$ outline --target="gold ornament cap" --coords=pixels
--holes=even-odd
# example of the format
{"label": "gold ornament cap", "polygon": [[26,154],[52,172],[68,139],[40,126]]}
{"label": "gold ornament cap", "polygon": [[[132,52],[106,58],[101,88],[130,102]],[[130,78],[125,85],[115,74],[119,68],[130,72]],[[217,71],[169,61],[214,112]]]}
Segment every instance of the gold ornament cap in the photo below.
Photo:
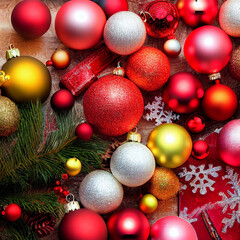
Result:
{"label": "gold ornament cap", "polygon": [[20,56],[20,52],[18,48],[14,48],[16,47],[12,44],[10,44],[9,48],[10,49],[6,51],[6,59],[7,61],[13,58],[18,57]]}
{"label": "gold ornament cap", "polygon": [[219,80],[221,79],[221,75],[218,71],[217,73],[215,73],[208,75],[210,81],[214,81]]}
{"label": "gold ornament cap", "polygon": [[5,74],[5,72],[4,71],[0,71],[0,87],[8,80],[10,79],[10,76]]}
{"label": "gold ornament cap", "polygon": [[141,143],[141,134],[137,132],[137,128],[134,128],[133,130],[128,133],[127,138],[127,142],[137,142]]}
{"label": "gold ornament cap", "polygon": [[118,67],[114,68],[113,73],[115,75],[124,77],[125,75],[125,70],[122,66],[121,68],[121,62],[118,62],[117,66]]}
{"label": "gold ornament cap", "polygon": [[80,206],[78,202],[76,201],[75,200],[74,195],[70,193],[70,194],[67,195],[66,198],[67,203],[63,205],[65,206],[64,207],[65,213],[68,213],[72,211],[79,210],[80,208]]}

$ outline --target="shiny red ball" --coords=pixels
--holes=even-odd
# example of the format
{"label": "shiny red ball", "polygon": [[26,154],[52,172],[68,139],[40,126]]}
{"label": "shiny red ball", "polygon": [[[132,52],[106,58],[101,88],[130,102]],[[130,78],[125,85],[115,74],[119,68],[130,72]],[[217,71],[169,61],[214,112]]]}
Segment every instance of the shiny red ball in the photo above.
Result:
{"label": "shiny red ball", "polygon": [[192,133],[199,133],[203,131],[205,127],[205,122],[203,117],[199,115],[194,115],[196,114],[192,115],[187,119],[185,124],[187,129],[188,130]]}
{"label": "shiny red ball", "polygon": [[64,216],[60,224],[59,229],[59,239],[62,240],[107,240],[107,228],[105,223],[101,216],[94,212],[90,210],[86,209],[80,209],[68,213]]}
{"label": "shiny red ball", "polygon": [[74,97],[71,92],[65,89],[62,89],[56,92],[55,92],[51,98],[51,103],[52,107],[56,110],[69,110],[73,107],[74,103]]}
{"label": "shiny red ball", "polygon": [[228,119],[233,116],[237,109],[238,104],[238,100],[236,95],[234,91],[232,89],[225,85],[219,84],[215,84],[206,90],[205,95],[202,102],[202,107],[205,114],[211,119],[217,121],[223,121]]}
{"label": "shiny red ball", "polygon": [[25,0],[18,3],[13,10],[11,15],[11,19],[12,25],[16,32],[17,32],[23,37],[29,39],[33,39],[41,37],[44,33],[46,33],[50,26],[51,22],[51,15],[50,11],[46,5],[46,4],[39,0]]}
{"label": "shiny red ball", "polygon": [[150,226],[148,220],[144,214],[138,210],[136,209],[127,208],[117,212],[111,216],[110,217],[107,224],[109,233],[111,240],[133,239],[136,240],[147,240],[149,235],[150,230]]}
{"label": "shiny red ball", "polygon": [[88,0],[75,0],[73,1],[68,1],[61,7],[56,16],[55,23],[55,27],[56,33],[60,40],[67,46],[71,48],[81,50],[90,48],[96,45],[102,38],[103,31],[106,21],[106,17],[104,12],[100,6],[93,2]]}
{"label": "shiny red ball", "polygon": [[187,38],[185,42],[184,49],[184,54],[190,66],[196,71],[200,73],[209,74],[217,73],[223,69],[226,65],[230,59],[232,51],[232,43],[230,39],[226,33],[222,30],[214,26],[206,26],[200,27],[191,32]]}
{"label": "shiny red ball", "polygon": [[179,21],[179,14],[177,9],[175,5],[170,2],[163,0],[157,0],[149,3],[144,7],[144,11],[140,14],[145,23],[146,29],[148,34],[153,37],[158,38],[160,38],[173,37],[177,28]]}
{"label": "shiny red ball", "polygon": [[196,27],[200,25],[211,25],[214,21],[218,13],[218,0],[199,0],[201,1],[193,0],[178,0],[178,1],[176,5],[178,9],[180,16],[186,25],[193,27]]}
{"label": "shiny red ball", "polygon": [[102,134],[109,136],[119,136],[124,134],[134,128],[142,116],[144,108],[144,104],[142,95],[140,91],[135,84],[125,78],[120,76],[108,75],[101,78],[90,86],[90,87],[86,92],[84,96],[83,105],[85,115],[88,122],[98,131]]}
{"label": "shiny red ball", "polygon": [[91,125],[87,123],[82,123],[77,126],[75,131],[75,135],[79,138],[86,141],[91,139],[93,135],[93,129]]}
{"label": "shiny red ball", "polygon": [[5,216],[7,220],[11,221],[15,221],[21,217],[21,207],[20,209],[19,205],[15,204],[10,204],[6,206],[5,211]]}
{"label": "shiny red ball", "polygon": [[201,160],[206,158],[209,154],[209,147],[207,143],[204,141],[200,140],[193,143],[192,155],[196,158],[196,159]]}
{"label": "shiny red ball", "polygon": [[184,72],[180,72],[171,76],[167,83],[164,87],[163,96],[163,101],[174,111],[178,113],[185,114],[190,113],[194,111],[198,108],[200,104],[200,100],[203,96],[204,95],[204,91],[203,86],[200,80],[195,77],[192,73]]}

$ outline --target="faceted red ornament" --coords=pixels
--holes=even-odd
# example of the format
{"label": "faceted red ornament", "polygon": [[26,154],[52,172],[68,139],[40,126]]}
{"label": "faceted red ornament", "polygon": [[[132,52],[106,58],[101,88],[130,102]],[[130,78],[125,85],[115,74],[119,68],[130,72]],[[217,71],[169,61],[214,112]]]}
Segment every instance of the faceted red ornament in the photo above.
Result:
{"label": "faceted red ornament", "polygon": [[188,26],[195,27],[199,25],[209,25],[213,23],[217,15],[218,11],[218,0],[178,0],[177,4],[176,5],[178,9],[180,16],[184,22],[184,23],[188,25]]}
{"label": "faceted red ornament", "polygon": [[64,173],[62,176],[63,181],[64,180],[67,180],[68,178],[68,174]]}
{"label": "faceted red ornament", "polygon": [[5,216],[7,220],[11,221],[15,221],[20,218],[21,214],[21,207],[20,209],[19,205],[15,204],[10,204],[6,206],[5,211]]}
{"label": "faceted red ornament", "polygon": [[73,107],[74,103],[74,97],[71,92],[65,89],[60,89],[60,90],[54,93],[51,99],[51,104],[54,109],[59,110],[69,110]]}
{"label": "faceted red ornament", "polygon": [[204,141],[199,140],[199,141],[194,142],[193,145],[192,153],[193,157],[197,158],[199,160],[205,159],[209,154],[209,148],[208,144]]}
{"label": "faceted red ornament", "polygon": [[203,117],[202,116],[193,114],[193,115],[190,116],[186,121],[185,125],[187,129],[188,130],[192,133],[199,133],[203,131],[205,127],[205,122]]}
{"label": "faceted red ornament", "polygon": [[91,139],[93,135],[93,129],[91,125],[87,123],[82,123],[78,125],[75,131],[75,135],[79,138],[86,141]]}
{"label": "faceted red ornament", "polygon": [[145,6],[143,11],[140,14],[145,24],[147,32],[150,36],[157,38],[173,38],[179,22],[179,14],[177,9],[175,5],[167,1],[163,0],[157,0],[151,2]]}

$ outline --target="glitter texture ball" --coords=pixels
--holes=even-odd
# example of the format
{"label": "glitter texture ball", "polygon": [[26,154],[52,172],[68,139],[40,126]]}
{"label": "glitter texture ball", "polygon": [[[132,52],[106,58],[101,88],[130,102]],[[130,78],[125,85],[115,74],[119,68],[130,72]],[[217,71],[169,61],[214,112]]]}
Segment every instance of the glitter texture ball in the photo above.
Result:
{"label": "glitter texture ball", "polygon": [[104,40],[108,48],[112,51],[118,54],[123,55],[128,55],[133,53],[140,49],[143,45],[145,41],[146,35],[146,31],[144,23],[138,15],[132,12],[128,11],[121,11],[111,16],[108,20],[105,26],[104,31]]}
{"label": "glitter texture ball", "polygon": [[85,177],[80,185],[79,194],[80,200],[84,207],[100,214],[105,214],[110,212],[118,208],[121,203],[123,199],[124,192],[121,184],[114,178],[112,174],[106,171],[101,170],[97,170],[90,173]]}
{"label": "glitter texture ball", "polygon": [[229,0],[225,2],[224,2],[221,7],[220,9],[219,16],[219,22],[222,29],[229,35],[233,37],[240,37],[240,1],[238,0]]}
{"label": "glitter texture ball", "polygon": [[149,149],[144,145],[140,143],[134,142],[129,142],[120,146],[113,154],[111,159],[110,166],[111,171],[116,178],[120,182],[124,185],[130,187],[137,187],[142,185],[146,183],[152,176],[154,172],[155,168],[155,160],[153,155]]}
{"label": "glitter texture ball", "polygon": [[239,82],[240,80],[240,47],[237,47],[233,52],[230,60],[228,65],[228,69],[232,77],[238,80]]}

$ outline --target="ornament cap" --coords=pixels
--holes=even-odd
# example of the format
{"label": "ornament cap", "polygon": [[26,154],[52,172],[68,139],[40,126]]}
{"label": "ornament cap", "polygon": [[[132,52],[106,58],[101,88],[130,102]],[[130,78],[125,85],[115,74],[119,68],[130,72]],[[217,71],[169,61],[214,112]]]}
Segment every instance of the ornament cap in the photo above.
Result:
{"label": "ornament cap", "polygon": [[214,81],[222,79],[221,78],[221,74],[219,72],[211,74],[208,76],[210,81]]}
{"label": "ornament cap", "polygon": [[130,142],[139,142],[140,144],[141,140],[141,134],[137,132],[137,128],[134,128],[133,130],[128,133],[127,137],[127,141]]}
{"label": "ornament cap", "polygon": [[10,49],[6,51],[6,59],[7,61],[13,58],[18,57],[20,56],[20,52],[18,48],[14,48],[16,47],[12,44],[10,44],[9,48]]}
{"label": "ornament cap", "polygon": [[63,205],[65,206],[64,207],[65,213],[68,213],[72,211],[79,210],[80,208],[80,206],[78,202],[76,201],[75,200],[74,195],[70,193],[70,194],[67,195],[66,198],[67,203]]}

